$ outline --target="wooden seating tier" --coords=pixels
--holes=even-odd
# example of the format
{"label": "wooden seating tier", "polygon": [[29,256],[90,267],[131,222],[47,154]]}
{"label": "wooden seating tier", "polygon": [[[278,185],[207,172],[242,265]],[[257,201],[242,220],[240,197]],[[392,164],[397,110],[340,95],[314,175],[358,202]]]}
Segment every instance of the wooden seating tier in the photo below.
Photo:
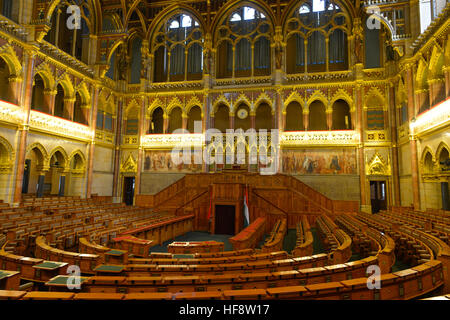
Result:
{"label": "wooden seating tier", "polygon": [[[37,291],[31,292],[8,290],[0,290],[0,299],[17,300],[110,300],[114,299],[125,300],[178,300],[212,299],[227,300],[250,299],[323,299],[346,300],[401,300],[412,299],[437,289],[443,284],[442,271],[442,264],[438,261],[431,261],[426,264],[402,271],[381,276],[381,288],[377,290],[370,290],[367,285],[367,278],[363,277],[347,280],[335,281],[324,283],[263,288],[239,289],[220,291],[216,290],[181,292],[166,291],[152,292],[133,292],[121,286],[106,287],[106,283],[111,279],[104,279],[105,287],[102,292],[61,292],[55,291],[47,292]],[[122,284],[129,280],[122,279],[118,284]],[[421,286],[416,285],[419,277],[421,281]],[[110,291],[106,288],[115,288]],[[97,280],[101,282],[102,278]]]}
{"label": "wooden seating tier", "polygon": [[248,226],[239,233],[233,237],[229,238],[229,240],[232,245],[234,250],[240,250],[250,248],[255,248],[257,244],[262,238],[264,234],[265,230],[265,226],[266,220],[264,217],[259,217]]}
{"label": "wooden seating tier", "polygon": [[292,252],[293,256],[300,257],[312,255],[313,251],[313,236],[310,230],[310,225],[306,216],[307,215],[303,215],[300,222],[296,225],[296,234],[297,236],[296,245]]}
{"label": "wooden seating tier", "polygon": [[224,243],[215,241],[199,241],[197,242],[193,241],[188,242],[173,242],[168,245],[168,252],[174,254],[184,254],[199,253],[220,252],[224,250]]}

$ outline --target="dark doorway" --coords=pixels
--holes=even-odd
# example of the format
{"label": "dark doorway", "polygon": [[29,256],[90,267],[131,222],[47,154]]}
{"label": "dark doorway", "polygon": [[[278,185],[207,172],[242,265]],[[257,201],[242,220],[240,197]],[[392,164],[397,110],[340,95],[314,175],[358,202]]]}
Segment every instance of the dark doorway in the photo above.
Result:
{"label": "dark doorway", "polygon": [[235,205],[215,205],[215,234],[235,235]]}
{"label": "dark doorway", "polygon": [[28,192],[29,181],[30,175],[31,161],[30,159],[26,159],[25,162],[24,171],[22,188],[22,192],[23,194],[27,194]]}
{"label": "dark doorway", "polygon": [[381,210],[385,210],[387,209],[386,188],[386,182],[384,181],[370,181],[371,204],[372,208],[372,213],[377,213]]}
{"label": "dark doorway", "polygon": [[135,184],[135,177],[125,177],[124,180],[123,199],[123,201],[126,205],[131,206],[133,205],[134,196]]}

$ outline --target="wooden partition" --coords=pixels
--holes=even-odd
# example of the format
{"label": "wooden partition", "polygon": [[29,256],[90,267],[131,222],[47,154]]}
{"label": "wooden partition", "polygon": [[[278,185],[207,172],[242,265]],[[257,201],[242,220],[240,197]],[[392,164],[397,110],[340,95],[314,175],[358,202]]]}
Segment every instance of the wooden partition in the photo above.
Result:
{"label": "wooden partition", "polygon": [[265,228],[266,218],[257,218],[257,219],[235,236],[228,239],[232,245],[234,250],[240,250],[248,248],[254,248],[257,244],[262,238],[264,234]]}
{"label": "wooden partition", "polygon": [[[249,202],[251,221],[266,214],[261,211],[251,207],[260,207],[264,202],[263,208],[271,207],[271,210],[264,212],[272,214],[284,214],[287,219],[288,228],[294,228],[301,219],[301,215],[340,214],[344,212],[357,212],[360,204],[356,201],[346,201],[332,200],[292,176],[281,174],[267,176],[251,173],[223,172],[225,173],[208,173],[188,174],[176,182],[154,195],[136,195],[136,205],[144,207],[151,207],[158,211],[165,211],[175,215],[194,214],[194,229],[208,231],[214,230],[214,218],[210,223],[208,216],[212,193],[212,202],[217,203],[224,202],[229,203],[233,202],[242,204],[243,194],[246,186],[248,186]],[[243,226],[236,226],[236,231],[240,230]],[[269,220],[269,228],[273,226]],[[258,199],[258,196],[265,200]]]}

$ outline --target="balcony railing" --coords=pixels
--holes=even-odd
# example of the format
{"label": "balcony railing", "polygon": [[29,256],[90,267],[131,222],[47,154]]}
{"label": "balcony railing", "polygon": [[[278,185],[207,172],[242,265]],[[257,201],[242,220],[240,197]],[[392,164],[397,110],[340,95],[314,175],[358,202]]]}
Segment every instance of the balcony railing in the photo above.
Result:
{"label": "balcony railing", "polygon": [[83,140],[91,141],[93,138],[93,132],[88,126],[77,123],[64,119],[43,113],[36,111],[32,110],[30,116],[30,120],[29,125],[31,129],[53,134],[59,136],[61,136]]}
{"label": "balcony railing", "polygon": [[7,102],[1,101],[0,102],[0,121],[1,121],[14,124],[22,124],[24,121],[25,114],[23,110],[23,109],[16,105]]}
{"label": "balcony railing", "polygon": [[149,134],[151,135],[146,135],[141,138],[141,144],[144,148],[159,149],[171,149],[175,147],[182,147],[186,146],[197,147],[202,147],[204,143],[204,134]]}
{"label": "balcony railing", "polygon": [[286,147],[304,146],[317,145],[325,146],[330,145],[346,145],[353,146],[359,144],[360,140],[360,135],[357,131],[351,130],[346,131],[307,131],[285,132],[281,133],[280,138],[280,145]]}

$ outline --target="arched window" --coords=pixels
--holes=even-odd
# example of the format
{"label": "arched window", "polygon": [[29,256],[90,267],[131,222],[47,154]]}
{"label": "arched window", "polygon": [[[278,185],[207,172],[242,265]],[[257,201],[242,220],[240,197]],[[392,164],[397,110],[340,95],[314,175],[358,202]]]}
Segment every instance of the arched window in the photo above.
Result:
{"label": "arched window", "polygon": [[255,121],[255,128],[257,131],[262,129],[271,130],[273,127],[273,123],[272,108],[266,103],[264,102],[259,105],[258,106],[256,110]]}
{"label": "arched window", "polygon": [[441,172],[448,172],[450,169],[450,155],[448,149],[445,147],[443,147],[440,152],[439,155],[439,167]]}
{"label": "arched window", "polygon": [[433,163],[432,156],[430,152],[427,152],[424,158],[424,164],[423,162],[424,168],[424,174],[428,174],[433,173]]}
{"label": "arched window", "polygon": [[293,102],[289,103],[286,109],[286,116],[285,131],[300,131],[304,130],[303,121],[303,113],[301,105],[296,101],[291,101]]}
{"label": "arched window", "polygon": [[83,102],[81,97],[79,93],[77,92],[76,94],[74,106],[74,110],[73,121],[79,123],[83,124],[87,124],[87,117],[88,113],[87,112],[86,105],[83,105]]}
{"label": "arched window", "polygon": [[[89,54],[90,30],[92,29],[93,19],[90,12],[94,12],[92,5],[92,1],[86,0],[62,0],[55,9],[50,20],[51,26],[50,30],[43,39],[52,44],[81,61],[88,64]],[[73,19],[73,15],[80,14],[80,20]],[[79,9],[79,12],[75,11],[75,7]]]}
{"label": "arched window", "polygon": [[348,15],[332,0],[305,0],[294,10],[291,16],[287,21],[285,34],[287,39],[286,58],[286,72],[291,74],[295,73],[312,72],[322,72],[348,69],[348,48],[347,39],[350,29]]}
{"label": "arched window", "polygon": [[223,133],[226,133],[226,130],[230,128],[229,115],[229,109],[226,105],[222,104],[220,105],[219,105],[215,113],[214,118],[214,124],[215,128],[219,130]]}
{"label": "arched window", "polygon": [[9,19],[14,20],[12,21],[18,22],[19,9],[20,1],[16,0],[0,0],[0,6],[1,14]]}
{"label": "arched window", "polygon": [[272,29],[268,20],[264,14],[252,7],[244,6],[233,11],[225,17],[217,32],[216,38],[218,46],[217,55],[217,78],[258,76],[267,75],[271,74],[270,47],[270,41],[272,34]]}
{"label": "arched window", "polygon": [[142,41],[139,37],[135,37],[131,43],[131,56],[130,75],[129,79],[131,84],[139,84],[140,82],[141,71],[142,65],[142,55],[141,51],[142,45]]}
{"label": "arched window", "polygon": [[314,131],[320,131],[327,130],[326,109],[324,104],[320,101],[316,100],[317,101],[312,102],[309,107],[309,127],[308,125],[309,130]]}
{"label": "arched window", "polygon": [[10,85],[9,81],[10,75],[10,70],[8,65],[3,58],[0,57],[0,100],[11,102],[13,100],[11,96]]}
{"label": "arched window", "polygon": [[166,21],[160,28],[153,38],[152,45],[154,56],[154,64],[155,68],[154,78],[154,82],[178,81],[197,80],[202,78],[203,66],[203,35],[199,23],[194,18],[189,15],[183,13],[177,14]]}
{"label": "arched window", "polygon": [[65,112],[65,103],[64,99],[65,97],[65,93],[63,87],[59,83],[57,87],[57,92],[55,98],[54,111],[54,115],[58,117],[64,118]]}
{"label": "arched window", "polygon": [[44,82],[42,78],[39,74],[36,74],[33,84],[32,96],[31,109],[39,111],[48,113],[48,107],[45,101],[44,94],[45,86]]}
{"label": "arched window", "polygon": [[[201,113],[201,108],[198,106],[194,106],[189,110],[188,117],[187,129],[189,132],[190,133],[201,133],[199,132],[195,132],[195,122],[198,121],[202,122]],[[202,127],[200,124],[200,131]]]}
{"label": "arched window", "polygon": [[158,106],[153,112],[151,117],[151,121],[149,131],[149,133],[157,134],[161,134],[165,132],[163,132],[164,126],[164,113],[162,108]]}
{"label": "arched window", "polygon": [[351,123],[350,107],[349,106],[347,102],[343,100],[338,100],[333,104],[332,109],[332,130],[347,130],[352,128]]}
{"label": "arched window", "polygon": [[175,130],[183,128],[182,127],[183,120],[182,115],[182,110],[180,107],[176,107],[172,109],[169,115],[169,120],[168,133],[173,133]]}

